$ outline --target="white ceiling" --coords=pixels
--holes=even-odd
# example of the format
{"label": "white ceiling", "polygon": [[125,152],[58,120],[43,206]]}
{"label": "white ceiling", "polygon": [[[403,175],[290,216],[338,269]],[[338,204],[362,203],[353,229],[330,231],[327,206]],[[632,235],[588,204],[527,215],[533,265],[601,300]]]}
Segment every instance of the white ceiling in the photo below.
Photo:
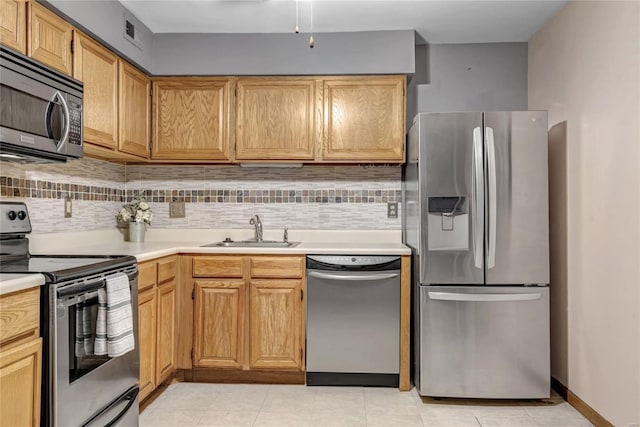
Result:
{"label": "white ceiling", "polygon": [[[310,15],[313,8],[313,32],[339,32],[389,30],[416,30],[422,38],[431,43],[526,42],[552,17],[566,4],[568,0],[514,0],[492,1],[480,0],[472,1],[450,0],[312,0],[300,0],[298,4],[300,28],[303,33],[311,30]],[[282,33],[293,32],[295,27],[296,0],[119,0],[122,4],[155,33]]]}

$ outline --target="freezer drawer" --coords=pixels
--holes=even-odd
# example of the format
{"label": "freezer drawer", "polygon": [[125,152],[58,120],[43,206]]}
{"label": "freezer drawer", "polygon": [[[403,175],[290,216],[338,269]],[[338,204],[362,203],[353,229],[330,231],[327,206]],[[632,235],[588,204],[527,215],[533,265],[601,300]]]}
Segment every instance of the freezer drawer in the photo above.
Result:
{"label": "freezer drawer", "polygon": [[549,287],[475,287],[421,286],[419,290],[420,296],[420,362],[418,391],[421,395],[439,397],[490,398],[548,398],[550,394],[549,326]]}

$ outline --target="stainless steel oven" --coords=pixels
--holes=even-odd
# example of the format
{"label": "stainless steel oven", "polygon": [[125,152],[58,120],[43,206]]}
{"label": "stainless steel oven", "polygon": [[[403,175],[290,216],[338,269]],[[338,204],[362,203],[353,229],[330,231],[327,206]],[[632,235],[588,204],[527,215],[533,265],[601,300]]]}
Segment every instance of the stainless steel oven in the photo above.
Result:
{"label": "stainless steel oven", "polygon": [[5,48],[0,48],[0,160],[9,160],[23,162],[64,162],[68,158],[78,158],[83,156],[83,83],[63,74],[44,66],[36,61]]}
{"label": "stainless steel oven", "polygon": [[[137,268],[135,264],[128,267],[108,271],[54,284],[49,287],[50,314],[49,351],[52,356],[49,360],[52,377],[50,388],[52,403],[50,410],[52,425],[59,426],[138,426],[138,379],[139,367],[137,303]],[[90,323],[95,324],[98,307],[98,289],[105,287],[105,277],[116,272],[123,272],[127,274],[131,285],[133,324],[136,344],[135,349],[121,356],[113,358],[106,356],[86,355],[76,350],[76,341],[83,338],[76,321],[76,315],[79,311],[92,318]]]}
{"label": "stainless steel oven", "polygon": [[[138,426],[139,355],[138,324],[138,273],[136,257],[113,255],[30,255],[27,235],[32,231],[27,208],[24,202],[10,201],[0,201],[0,273],[41,274],[47,279],[41,288],[40,329],[43,343],[41,427],[112,426],[127,427]],[[116,273],[127,274],[131,293],[131,323],[134,339],[134,349],[118,357],[96,356],[91,348],[75,346],[81,337],[88,347],[95,343],[95,329],[92,325],[97,325],[98,291],[106,286],[107,277]]]}

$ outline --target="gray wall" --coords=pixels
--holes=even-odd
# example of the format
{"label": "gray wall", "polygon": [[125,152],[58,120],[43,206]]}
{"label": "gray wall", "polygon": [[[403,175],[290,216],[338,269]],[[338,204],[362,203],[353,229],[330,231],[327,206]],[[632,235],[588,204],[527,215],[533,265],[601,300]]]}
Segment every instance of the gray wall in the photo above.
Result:
{"label": "gray wall", "polygon": [[[121,3],[112,0],[108,1],[99,0],[91,1],[47,0],[45,6],[51,6],[64,15],[76,26],[82,30],[99,39],[109,47],[125,58],[147,71],[151,71],[151,59],[154,34],[127,10]],[[140,43],[140,48],[124,38],[124,16],[135,25],[136,37]]]}
{"label": "gray wall", "polygon": [[482,44],[457,44],[416,46],[416,73],[411,80],[408,99],[413,102],[407,105],[408,121],[412,121],[414,113],[421,112],[471,111],[484,110],[527,110],[527,55],[528,50],[527,43],[484,43]]}
{"label": "gray wall", "polygon": [[339,33],[315,33],[315,49],[308,46],[309,35],[303,34],[156,34],[154,40],[152,72],[157,75],[298,75],[321,74],[410,74],[414,72],[414,31],[404,30],[400,31],[386,31]]}

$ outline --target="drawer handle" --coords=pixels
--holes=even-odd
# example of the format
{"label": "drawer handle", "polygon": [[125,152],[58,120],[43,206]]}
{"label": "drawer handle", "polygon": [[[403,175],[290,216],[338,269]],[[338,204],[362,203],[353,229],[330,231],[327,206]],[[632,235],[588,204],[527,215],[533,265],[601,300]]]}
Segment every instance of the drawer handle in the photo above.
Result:
{"label": "drawer handle", "polygon": [[441,292],[428,292],[428,297],[434,300],[453,301],[487,302],[510,301],[528,301],[540,299],[542,294],[538,293],[516,294],[465,294]]}
{"label": "drawer handle", "polygon": [[316,271],[312,271],[308,272],[309,277],[313,277],[331,280],[359,281],[366,281],[381,280],[390,279],[398,277],[398,273],[389,273],[366,275],[345,275],[325,273],[320,272]]}

